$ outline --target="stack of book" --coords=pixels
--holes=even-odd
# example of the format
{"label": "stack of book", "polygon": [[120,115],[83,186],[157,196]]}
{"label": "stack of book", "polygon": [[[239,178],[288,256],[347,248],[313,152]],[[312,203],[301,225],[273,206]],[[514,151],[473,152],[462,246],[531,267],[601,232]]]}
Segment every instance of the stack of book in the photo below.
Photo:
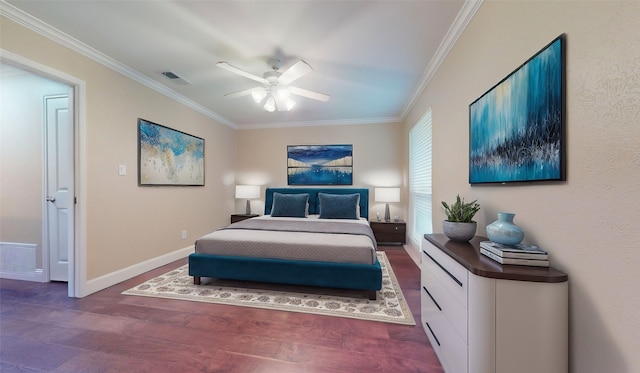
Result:
{"label": "stack of book", "polygon": [[490,241],[482,241],[480,244],[480,252],[486,256],[501,264],[508,264],[528,266],[549,267],[548,253],[537,246],[531,245],[520,244],[512,246],[500,244]]}

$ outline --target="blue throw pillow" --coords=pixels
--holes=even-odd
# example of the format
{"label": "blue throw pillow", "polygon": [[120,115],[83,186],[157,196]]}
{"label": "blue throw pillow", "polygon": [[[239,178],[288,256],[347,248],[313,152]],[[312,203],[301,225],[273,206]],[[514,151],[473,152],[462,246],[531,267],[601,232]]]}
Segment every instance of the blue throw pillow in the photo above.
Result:
{"label": "blue throw pillow", "polygon": [[336,194],[318,193],[319,205],[320,219],[358,219],[358,214],[357,214],[360,196],[360,194]]}
{"label": "blue throw pillow", "polygon": [[273,194],[273,203],[271,212],[271,216],[276,217],[297,217],[306,218],[307,203],[309,198],[309,193],[299,194],[283,194],[275,192]]}

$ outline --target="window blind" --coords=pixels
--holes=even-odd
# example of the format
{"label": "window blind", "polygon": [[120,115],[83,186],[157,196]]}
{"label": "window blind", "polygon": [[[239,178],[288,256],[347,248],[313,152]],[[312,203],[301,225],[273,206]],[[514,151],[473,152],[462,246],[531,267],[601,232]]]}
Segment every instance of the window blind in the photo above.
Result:
{"label": "window blind", "polygon": [[431,108],[425,114],[411,129],[409,133],[409,205],[411,222],[412,222],[409,234],[409,238],[413,244],[420,248],[423,235],[432,233],[432,129],[432,121]]}

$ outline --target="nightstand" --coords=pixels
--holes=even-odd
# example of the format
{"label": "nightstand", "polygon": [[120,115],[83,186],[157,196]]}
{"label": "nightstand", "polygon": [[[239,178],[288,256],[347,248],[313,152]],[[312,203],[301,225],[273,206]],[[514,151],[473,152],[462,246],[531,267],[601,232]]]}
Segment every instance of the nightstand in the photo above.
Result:
{"label": "nightstand", "polygon": [[259,216],[258,214],[232,214],[230,218],[231,223],[239,222],[240,221],[251,218]]}
{"label": "nightstand", "polygon": [[370,225],[372,229],[377,242],[379,243],[384,242],[386,243],[391,242],[395,242],[403,244],[407,243],[406,242],[406,225],[405,221],[401,220],[397,221],[393,221],[388,222],[382,221],[370,221]]}

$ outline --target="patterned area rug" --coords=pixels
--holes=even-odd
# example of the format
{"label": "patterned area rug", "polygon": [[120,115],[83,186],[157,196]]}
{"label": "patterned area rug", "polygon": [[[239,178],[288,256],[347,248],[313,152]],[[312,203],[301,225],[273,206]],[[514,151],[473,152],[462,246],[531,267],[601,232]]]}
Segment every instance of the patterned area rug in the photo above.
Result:
{"label": "patterned area rug", "polygon": [[202,285],[193,285],[193,278],[188,275],[188,266],[186,265],[147,281],[122,293],[126,295],[133,295],[175,299],[249,307],[334,316],[401,324],[415,325],[414,319],[391,267],[384,252],[377,252],[382,271],[382,289],[378,291],[376,300],[369,300],[367,292],[363,291],[261,283],[255,282],[202,278]]}

